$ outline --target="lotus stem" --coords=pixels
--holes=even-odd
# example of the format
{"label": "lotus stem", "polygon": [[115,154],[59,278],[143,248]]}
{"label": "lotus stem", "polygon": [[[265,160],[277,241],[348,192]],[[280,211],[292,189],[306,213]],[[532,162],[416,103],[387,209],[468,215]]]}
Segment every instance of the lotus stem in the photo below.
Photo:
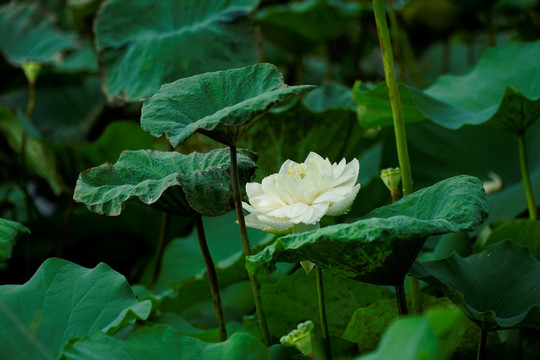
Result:
{"label": "lotus stem", "polygon": [[478,348],[477,355],[477,360],[481,360],[486,358],[486,346],[488,331],[486,328],[482,328],[481,332],[481,336]]}
{"label": "lotus stem", "polygon": [[408,314],[408,310],[407,307],[405,294],[403,285],[396,285],[395,288],[396,294],[396,298],[398,309],[398,310],[400,316],[404,316]]}
{"label": "lotus stem", "polygon": [[62,257],[65,249],[67,245],[69,238],[69,234],[71,230],[72,217],[74,209],[75,204],[73,199],[70,199],[65,211],[64,222],[62,237],[61,241],[57,248],[55,256],[58,257]]}
{"label": "lotus stem", "polygon": [[[242,205],[238,175],[237,154],[237,149],[235,145],[231,145],[230,148],[231,178],[234,196],[234,200],[243,247],[245,259],[246,258],[251,255],[251,248],[247,232]],[[259,322],[263,335],[266,346],[269,347],[272,342],[271,337],[266,320],[262,304],[262,298],[260,292],[260,286],[255,276],[248,271],[248,276],[252,291]]]}
{"label": "lotus stem", "polygon": [[[406,196],[413,192],[413,188],[412,175],[408,151],[404,118],[403,112],[396,76],[390,36],[385,14],[384,4],[384,0],[373,0],[374,12],[382,56],[387,86],[392,110],[396,144],[400,169],[401,169],[403,196]],[[413,313],[417,314],[421,312],[421,297],[418,280],[410,277]]]}
{"label": "lotus stem", "polygon": [[222,305],[220,296],[218,280],[213,261],[207,243],[202,220],[202,218],[199,214],[195,219],[197,234],[200,248],[206,266],[214,308],[219,334],[220,341],[224,341],[227,340],[227,336],[226,323],[224,318]]}
{"label": "lotus stem", "polygon": [[169,226],[170,215],[163,211],[162,217],[160,233],[156,250],[152,275],[151,284],[151,288],[154,288],[160,273],[161,265],[167,238],[167,234]]}
{"label": "lotus stem", "polygon": [[332,355],[329,334],[327,321],[325,307],[325,303],[323,281],[323,277],[321,268],[317,265],[315,265],[317,284],[317,288],[319,307],[320,319],[322,328],[322,332],[325,346],[325,351],[327,360],[332,360]]}
{"label": "lotus stem", "polygon": [[537,220],[537,211],[530,175],[527,155],[525,143],[524,133],[518,133],[518,145],[519,157],[521,172],[522,180],[524,187],[525,193],[529,214],[531,220]]}

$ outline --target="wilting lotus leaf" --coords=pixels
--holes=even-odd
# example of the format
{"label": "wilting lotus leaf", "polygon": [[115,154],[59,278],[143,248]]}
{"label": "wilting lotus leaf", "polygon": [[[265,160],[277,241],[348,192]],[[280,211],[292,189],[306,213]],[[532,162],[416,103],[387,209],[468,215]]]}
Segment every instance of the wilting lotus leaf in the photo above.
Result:
{"label": "wilting lotus leaf", "polygon": [[13,1],[0,7],[0,49],[8,61],[16,66],[20,66],[26,62],[51,63],[60,61],[62,52],[76,47],[75,36],[63,33],[54,27],[55,17],[35,2],[29,2]]}
{"label": "wilting lotus leaf", "polygon": [[540,276],[540,264],[531,254],[527,248],[509,241],[504,241],[488,246],[485,250],[478,254],[463,258],[455,253],[444,259],[414,264],[411,269],[411,273],[416,277],[431,284],[437,288],[457,305],[464,310],[467,315],[482,328],[493,330],[504,328],[521,327],[527,327],[540,328],[540,288],[537,283]]}
{"label": "wilting lotus leaf", "polygon": [[216,140],[228,145],[235,145],[242,135],[252,127],[258,119],[288,96],[303,93],[315,87],[307,85],[299,86],[287,86],[277,68],[270,64],[258,64],[242,68],[202,74],[178,80],[172,83],[163,85],[159,91],[151,97],[143,101],[141,120],[141,127],[154,136],[159,137],[164,134],[173,146],[177,146],[196,132],[202,133]]}
{"label": "wilting lotus leaf", "polygon": [[0,359],[56,359],[65,343],[69,340],[102,331],[106,331],[110,334],[133,322],[135,318],[147,318],[150,312],[149,302],[143,302],[139,306],[124,276],[102,263],[91,270],[58,258],[53,258],[45,261],[30,280],[22,285],[0,285],[0,334],[2,341],[0,348]]}
{"label": "wilting lotus leaf", "polygon": [[7,260],[11,257],[12,249],[16,242],[21,236],[30,232],[31,231],[21,224],[17,222],[5,219],[0,219],[0,262]]}
{"label": "wilting lotus leaf", "polygon": [[[124,202],[132,198],[137,198],[142,202],[163,211],[183,216],[192,216],[198,214],[209,216],[219,216],[234,207],[232,187],[230,180],[230,149],[221,148],[204,154],[194,153],[186,155],[175,152],[163,152],[147,150],[131,151],[124,151],[114,165],[107,163],[81,173],[77,182],[74,195],[75,200],[84,204],[93,212],[113,216],[121,213]],[[239,178],[242,187],[251,179],[256,168],[256,154],[245,150],[240,150],[238,156]]]}
{"label": "wilting lotus leaf", "polygon": [[258,4],[260,0],[229,0],[225,1],[203,0],[163,0],[159,1],[147,0],[132,0],[127,3],[122,0],[111,0],[103,2],[96,19],[94,29],[97,48],[104,75],[104,81],[107,95],[112,98],[134,101],[157,92],[161,84],[204,72],[221,70],[248,65],[258,62],[256,28],[250,18],[250,14]]}
{"label": "wilting lotus leaf", "polygon": [[281,238],[258,254],[249,257],[247,261],[248,270],[254,273],[274,270],[275,262],[298,262],[304,260],[310,260],[326,270],[342,276],[365,282],[384,285],[397,285],[401,283],[425,240],[428,236],[472,229],[483,221],[487,215],[487,200],[480,179],[463,175],[444,180],[430,187],[422,189],[393,204],[376,209],[357,221],[352,223],[330,226],[314,231],[290,235]]}
{"label": "wilting lotus leaf", "polygon": [[[430,87],[423,91],[404,85],[399,90],[405,106],[405,121],[412,122],[428,119],[446,128],[456,129],[466,125],[478,125],[482,124],[510,132],[523,132],[540,117],[540,81],[537,63],[530,60],[540,58],[540,41],[532,43],[510,43],[487,51],[474,69],[462,76],[446,75],[442,76]],[[380,84],[368,90],[357,84],[353,90],[353,96],[357,104],[359,121],[365,127],[378,127],[391,125],[393,120],[385,84]]]}

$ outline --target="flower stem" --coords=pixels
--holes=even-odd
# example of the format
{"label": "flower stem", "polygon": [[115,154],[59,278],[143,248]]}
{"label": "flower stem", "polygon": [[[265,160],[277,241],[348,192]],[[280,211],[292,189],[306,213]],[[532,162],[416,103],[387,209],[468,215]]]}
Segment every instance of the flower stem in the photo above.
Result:
{"label": "flower stem", "polygon": [[398,309],[399,315],[402,316],[407,315],[408,313],[405,294],[403,285],[396,285],[395,288],[396,294],[396,298]]}
{"label": "flower stem", "polygon": [[220,342],[227,340],[226,322],[224,318],[222,305],[220,295],[218,281],[213,261],[208,246],[201,217],[199,214],[195,219],[197,234],[200,248],[206,266],[210,287],[219,333]]}
{"label": "flower stem", "polygon": [[477,360],[480,360],[485,359],[486,355],[486,346],[488,330],[486,328],[482,328],[481,332],[481,336],[478,348],[477,355]]}
{"label": "flower stem", "polygon": [[322,272],[321,268],[317,265],[315,265],[316,272],[317,286],[318,297],[320,318],[321,322],[323,338],[324,339],[326,356],[327,360],[331,360],[332,356],[329,335],[328,327],[325,308],[324,290]]}
{"label": "flower stem", "polygon": [[155,256],[151,282],[151,286],[153,289],[155,285],[159,276],[162,260],[167,238],[166,236],[168,231],[170,215],[163,211],[162,217],[160,233],[159,237]]}
{"label": "flower stem", "polygon": [[[244,255],[246,258],[251,255],[251,248],[247,232],[242,205],[238,175],[237,156],[237,150],[235,145],[230,145],[231,178],[234,196],[235,205],[241,237],[243,245]],[[260,286],[255,276],[248,272],[249,279],[252,290],[255,305],[260,325],[266,346],[270,346],[272,342],[262,305],[262,298],[260,292]]]}
{"label": "flower stem", "polygon": [[526,149],[525,142],[524,133],[518,133],[518,144],[519,158],[521,171],[522,181],[524,186],[525,194],[529,212],[530,219],[535,220],[537,219],[537,210],[533,191],[531,182]]}
{"label": "flower stem", "polygon": [[[406,196],[413,192],[413,188],[412,175],[408,151],[406,136],[404,117],[396,76],[389,31],[386,19],[383,0],[373,0],[374,12],[378,33],[388,91],[392,110],[394,127],[397,151],[402,180],[403,196]],[[420,313],[421,309],[420,294],[418,280],[411,277],[411,288],[413,313]]]}

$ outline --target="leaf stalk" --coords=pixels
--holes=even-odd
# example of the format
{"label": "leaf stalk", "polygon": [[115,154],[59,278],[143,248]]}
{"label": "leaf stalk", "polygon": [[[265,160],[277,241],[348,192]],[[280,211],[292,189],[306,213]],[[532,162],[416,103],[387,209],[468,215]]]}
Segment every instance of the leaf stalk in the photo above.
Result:
{"label": "leaf stalk", "polygon": [[518,149],[522,180],[524,187],[525,193],[529,214],[531,220],[537,220],[537,209],[531,181],[526,148],[525,141],[524,133],[518,133]]}
{"label": "leaf stalk", "polygon": [[[397,81],[389,31],[385,13],[384,0],[373,0],[374,13],[376,22],[383,63],[388,91],[392,110],[395,135],[399,164],[401,170],[402,182],[403,196],[407,196],[413,192],[413,182],[407,143],[404,116]],[[421,297],[418,280],[411,277],[410,280],[411,284],[412,306],[413,313],[417,314],[421,312]]]}
{"label": "leaf stalk", "polygon": [[207,244],[202,218],[199,214],[195,219],[197,234],[200,248],[206,266],[214,308],[219,334],[220,341],[224,341],[227,340],[227,336],[226,323],[224,318],[222,305],[220,296],[218,280],[213,261]]}
{"label": "leaf stalk", "polygon": [[[251,255],[251,248],[248,237],[242,205],[238,175],[237,154],[237,149],[235,145],[230,145],[230,158],[231,178],[234,196],[234,200],[243,247],[244,254],[245,258]],[[255,276],[248,271],[248,276],[252,291],[257,314],[258,316],[259,324],[263,334],[265,344],[268,348],[272,343],[271,337],[266,320],[262,304],[262,298],[260,292],[260,286]]]}

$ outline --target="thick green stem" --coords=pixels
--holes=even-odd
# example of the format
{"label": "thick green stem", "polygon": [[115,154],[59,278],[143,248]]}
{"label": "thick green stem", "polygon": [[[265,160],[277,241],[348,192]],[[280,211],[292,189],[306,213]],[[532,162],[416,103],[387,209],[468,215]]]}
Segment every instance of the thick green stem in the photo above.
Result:
{"label": "thick green stem", "polygon": [[217,277],[214,264],[208,247],[205,234],[201,216],[197,216],[195,219],[197,234],[200,248],[206,266],[210,287],[219,333],[220,341],[224,341],[227,340],[226,322],[224,318]]}
{"label": "thick green stem", "polygon": [[477,360],[481,360],[486,358],[486,344],[487,340],[488,330],[484,328],[482,328],[480,341],[478,346],[477,355]]}
{"label": "thick green stem", "polygon": [[518,136],[518,145],[519,157],[521,172],[522,180],[524,187],[525,193],[529,214],[530,219],[535,220],[537,219],[537,209],[531,182],[529,169],[526,149],[525,142],[524,133],[520,133]]}
{"label": "thick green stem", "polygon": [[164,212],[162,215],[161,228],[155,255],[151,282],[151,286],[153,289],[155,285],[159,276],[163,256],[167,238],[167,231],[168,233],[170,215]]}
{"label": "thick green stem", "polygon": [[[406,196],[413,192],[413,188],[412,175],[407,144],[404,117],[396,76],[389,31],[386,19],[383,0],[373,0],[374,12],[378,33],[389,96],[392,110],[397,150],[402,181],[403,191],[403,196]],[[413,309],[413,313],[420,313],[421,309],[419,285],[414,285],[411,289]],[[411,285],[419,280],[411,278]]]}
{"label": "thick green stem", "polygon": [[405,294],[403,285],[396,285],[395,288],[396,294],[396,298],[398,309],[400,316],[404,316],[408,314],[408,310],[407,307]]}
{"label": "thick green stem", "polygon": [[315,264],[317,283],[317,287],[319,307],[320,318],[322,329],[322,331],[325,347],[326,356],[327,360],[331,360],[332,357],[329,334],[327,321],[325,307],[324,291],[323,282],[322,271],[320,267]]}
{"label": "thick green stem", "polygon": [[[241,237],[243,245],[244,255],[246,258],[251,255],[251,248],[246,228],[243,210],[238,176],[237,155],[237,150],[235,145],[230,145],[231,169],[231,178],[234,196],[235,205]],[[249,279],[252,290],[255,305],[259,322],[263,335],[266,346],[270,346],[272,342],[262,305],[262,300],[259,283],[254,275],[248,272]]]}

